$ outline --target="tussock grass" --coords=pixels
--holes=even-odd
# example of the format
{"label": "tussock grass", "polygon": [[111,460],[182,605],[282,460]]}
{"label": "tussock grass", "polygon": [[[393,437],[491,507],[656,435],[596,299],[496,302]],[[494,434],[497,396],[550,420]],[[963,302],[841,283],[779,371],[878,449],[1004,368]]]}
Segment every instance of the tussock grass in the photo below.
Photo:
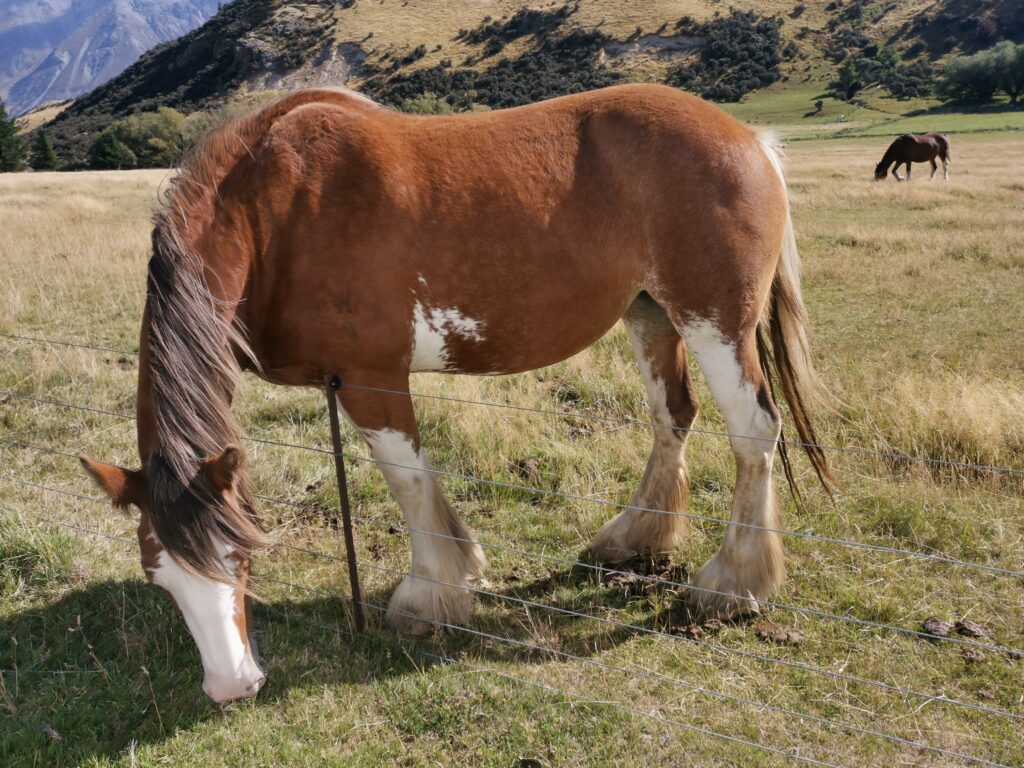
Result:
{"label": "tussock grass", "polygon": [[[351,638],[343,564],[286,549],[291,544],[340,555],[332,461],[327,456],[249,443],[256,490],[312,509],[261,502],[280,543],[257,562],[257,624],[270,682],[257,700],[217,709],[201,695],[199,658],[181,618],[164,597],[140,578],[132,520],[99,503],[57,496],[3,480],[0,510],[0,763],[14,765],[513,765],[523,756],[551,765],[689,764],[782,765],[788,761],[643,717],[629,717],[611,703],[846,765],[950,765],[938,755],[711,696],[710,691],[746,698],[1017,765],[1024,758],[1016,723],[697,644],[634,632],[492,597],[481,598],[471,628],[625,669],[657,672],[698,688],[682,688],[463,633],[412,642],[390,636],[371,608],[369,633]],[[817,419],[824,443],[1022,468],[1024,365],[1024,214],[1014,182],[1024,171],[1024,144],[1010,138],[954,138],[953,180],[929,182],[919,168],[911,185],[870,181],[885,139],[793,143],[788,165],[817,363],[830,394]],[[442,471],[614,502],[626,502],[642,475],[651,437],[643,429],[589,420],[586,415],[647,420],[645,399],[625,335],[619,327],[582,355],[542,371],[506,378],[413,377],[416,393],[541,409],[556,415],[529,414],[420,397],[416,403],[426,446]],[[136,348],[152,212],[165,172],[0,175],[0,332],[83,341],[128,351]],[[800,511],[784,493],[787,529],[957,557],[1002,568],[1024,570],[1021,478],[942,469],[858,453],[833,453],[840,489],[835,505],[813,486],[811,469],[799,458],[795,466],[808,500]],[[982,622],[1003,646],[1024,648],[1021,581],[953,566],[787,537],[788,577],[778,602],[916,630],[927,616]],[[959,648],[776,608],[769,618],[805,635],[799,647],[766,645],[746,623],[709,630],[703,640],[733,651],[818,667],[1021,714],[1021,664],[995,652],[970,663]],[[447,478],[443,488],[484,542],[573,560],[612,510],[591,502]],[[582,570],[493,548],[489,550],[489,592],[661,630],[678,609],[674,588],[632,595]],[[62,348],[0,338],[0,389],[130,413],[137,371],[133,356]],[[0,437],[135,465],[132,422],[0,397]],[[378,471],[367,461],[353,461],[349,476],[367,602],[383,606],[408,563],[407,541],[388,528],[403,521]],[[321,393],[276,388],[249,377],[235,405],[248,434],[289,443],[330,445]],[[690,439],[693,513],[724,520],[731,500],[732,458],[722,437],[694,433]],[[0,443],[0,473],[96,496],[73,459]],[[716,550],[722,526],[695,522],[675,560],[691,574]],[[722,431],[722,418],[698,376],[702,430]],[[42,522],[43,517],[129,539],[129,543],[85,536]],[[366,451],[347,430],[350,453],[365,457]],[[461,658],[460,666],[437,664],[438,655]]]}

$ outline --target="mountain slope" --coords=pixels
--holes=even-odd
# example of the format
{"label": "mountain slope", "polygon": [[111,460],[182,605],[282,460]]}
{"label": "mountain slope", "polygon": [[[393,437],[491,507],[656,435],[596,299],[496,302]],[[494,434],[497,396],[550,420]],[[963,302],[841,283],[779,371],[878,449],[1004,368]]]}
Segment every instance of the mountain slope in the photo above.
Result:
{"label": "mountain slope", "polygon": [[[512,0],[234,0],[201,27],[151,51],[113,80],[77,100],[48,126],[63,159],[72,165],[82,162],[89,144],[105,127],[132,113],[170,106],[186,113],[221,107],[227,100],[253,92],[320,85],[350,85],[394,106],[431,91],[442,99],[439,108],[499,107],[624,80],[666,81],[714,98],[732,100],[780,79],[825,89],[845,57],[871,58],[886,47],[890,62],[917,63],[920,82],[931,83],[931,64],[952,53],[976,50],[989,35],[1024,40],[1024,16],[1020,0],[812,0],[735,0],[728,6],[706,0],[647,0],[630,4],[615,0],[584,0],[528,3]],[[961,31],[950,43],[951,30]]]}
{"label": "mountain slope", "polygon": [[20,114],[44,102],[76,97],[110,80],[146,51],[163,42],[177,38],[200,25],[218,10],[218,0],[5,0],[0,7],[0,94],[12,114]]}

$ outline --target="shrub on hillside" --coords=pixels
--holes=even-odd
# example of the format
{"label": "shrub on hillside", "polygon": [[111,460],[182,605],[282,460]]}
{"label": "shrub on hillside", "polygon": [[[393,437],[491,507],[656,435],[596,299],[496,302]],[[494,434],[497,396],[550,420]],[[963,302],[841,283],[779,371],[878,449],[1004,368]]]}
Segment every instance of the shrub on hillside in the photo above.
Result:
{"label": "shrub on hillside", "polygon": [[135,164],[139,167],[171,167],[179,162],[189,145],[186,117],[171,107],[161,107],[155,111],[135,114],[116,123],[109,129],[124,146],[128,148],[135,157]]}
{"label": "shrub on hillside", "polygon": [[991,48],[973,55],[954,58],[945,66],[939,86],[940,94],[951,99],[977,103],[991,101],[997,92],[1003,90],[1015,104],[1024,92],[1024,44],[1016,45],[1008,41],[1004,41]]}
{"label": "shrub on hillside", "polygon": [[554,11],[520,12],[508,20],[491,23],[487,21],[476,30],[459,32],[462,39],[484,42],[534,35],[533,46],[515,58],[502,58],[488,69],[480,70],[467,66],[452,68],[449,61],[436,66],[389,76],[381,72],[369,78],[362,87],[368,95],[386,104],[400,107],[407,102],[413,104],[426,93],[434,94],[454,109],[465,110],[480,105],[495,108],[516,106],[567,94],[598,88],[621,81],[622,75],[609,69],[598,61],[600,51],[610,38],[600,32],[573,27],[563,31],[564,24],[575,10],[575,6],[564,6]]}
{"label": "shrub on hillside", "polygon": [[454,113],[451,105],[444,99],[431,92],[425,92],[419,96],[403,100],[400,106],[401,111],[412,114],[438,115]]}
{"label": "shrub on hillside", "polygon": [[732,10],[729,15],[698,24],[686,16],[675,25],[681,33],[701,37],[705,41],[700,50],[698,62],[679,64],[670,71],[666,79],[668,84],[688,90],[715,101],[737,101],[752,90],[764,87],[778,80],[781,75],[782,48],[778,19],[760,16],[754,12]]}
{"label": "shrub on hillside", "polygon": [[472,30],[461,30],[456,39],[472,44],[484,44],[484,56],[491,56],[501,51],[507,43],[531,35],[537,36],[556,31],[569,16],[578,10],[578,3],[574,5],[567,4],[550,11],[523,7],[506,20],[483,24]]}

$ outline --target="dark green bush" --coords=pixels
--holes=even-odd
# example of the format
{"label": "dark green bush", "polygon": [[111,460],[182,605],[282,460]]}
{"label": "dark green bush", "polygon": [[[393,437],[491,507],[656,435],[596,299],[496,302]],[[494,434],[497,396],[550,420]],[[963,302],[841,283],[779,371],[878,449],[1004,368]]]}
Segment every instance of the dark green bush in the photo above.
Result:
{"label": "dark green bush", "polygon": [[781,75],[779,66],[782,60],[782,50],[778,19],[760,16],[754,12],[733,10],[728,16],[718,17],[704,23],[697,23],[686,16],[675,25],[681,33],[705,38],[697,62],[680,64],[669,71],[666,82],[716,101],[737,101],[749,92],[777,81]]}
{"label": "dark green bush", "polygon": [[939,86],[939,93],[947,98],[976,103],[990,102],[1000,89],[1009,96],[1012,102],[1017,102],[1024,91],[1024,44],[1016,45],[1009,41],[1004,41],[991,48],[973,55],[954,58],[944,68]]}
{"label": "dark green bush", "polygon": [[416,104],[416,100],[426,93],[434,94],[455,109],[464,110],[480,105],[495,108],[516,106],[571,93],[594,89],[619,82],[623,76],[598,63],[598,53],[610,39],[601,32],[565,26],[576,7],[567,5],[552,11],[521,10],[508,19],[492,23],[487,21],[475,30],[460,32],[460,38],[476,43],[505,42],[527,36],[534,36],[533,47],[514,58],[502,58],[488,69],[480,70],[467,66],[453,68],[450,61],[408,73],[376,73],[365,82],[363,89],[370,96],[384,103],[400,108],[404,104]]}

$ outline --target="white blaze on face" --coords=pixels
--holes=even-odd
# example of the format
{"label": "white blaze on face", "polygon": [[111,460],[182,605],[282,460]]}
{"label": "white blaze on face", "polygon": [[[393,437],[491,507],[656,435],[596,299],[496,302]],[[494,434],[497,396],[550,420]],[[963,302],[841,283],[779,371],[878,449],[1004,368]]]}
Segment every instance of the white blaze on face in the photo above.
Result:
{"label": "white blaze on face", "polygon": [[[237,618],[245,608],[239,604],[236,589],[232,586],[185,571],[166,551],[160,550],[156,567],[148,569],[153,583],[167,590],[174,598],[199,649],[204,670],[203,690],[218,703],[257,694],[266,675],[254,659],[251,649],[242,637]],[[222,544],[219,548],[228,573],[233,570],[230,548]]]}
{"label": "white blaze on face", "polygon": [[413,350],[410,365],[410,371],[451,371],[450,353],[447,347],[448,339],[453,336],[476,341],[483,341],[480,331],[483,324],[479,321],[465,316],[457,309],[429,308],[417,301],[414,308],[412,321],[413,331]]}

